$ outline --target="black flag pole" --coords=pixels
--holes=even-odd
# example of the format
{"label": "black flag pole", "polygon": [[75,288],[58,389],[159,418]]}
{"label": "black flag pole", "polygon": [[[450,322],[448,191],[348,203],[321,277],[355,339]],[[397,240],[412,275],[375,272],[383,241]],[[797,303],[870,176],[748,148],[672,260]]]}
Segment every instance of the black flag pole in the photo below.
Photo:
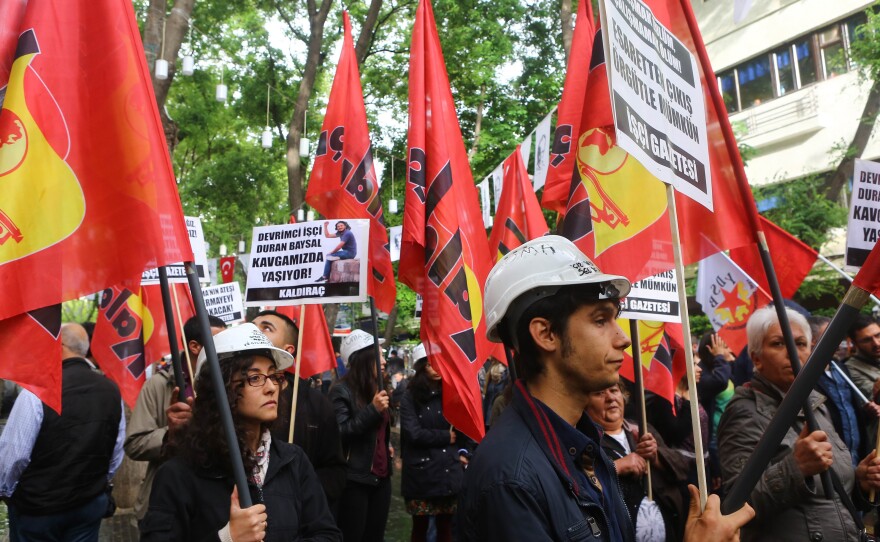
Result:
{"label": "black flag pole", "polygon": [[[158,270],[167,334],[169,340],[171,361],[175,380],[175,384],[179,391],[178,396],[178,401],[185,402],[186,398],[185,390],[186,386],[185,379],[183,374],[177,335],[176,328],[176,322],[171,304],[170,288],[167,274],[167,270],[165,266],[160,266]],[[186,343],[183,348],[187,348]]]}
{"label": "black flag pole", "polygon": [[[639,423],[639,428],[640,438],[648,432],[647,425],[645,394],[645,390],[642,369],[640,344],[640,340],[637,319],[632,318],[629,320],[630,326],[631,348],[633,364],[634,381],[636,388],[635,398],[637,410],[640,416]],[[651,478],[651,464],[648,460],[646,467],[647,495],[649,500],[653,501],[653,490]]]}
{"label": "black flag pole", "polygon": [[212,337],[208,315],[202,294],[197,271],[193,262],[184,262],[185,270],[201,335],[206,338],[203,346],[209,368],[209,376],[216,393],[217,406],[224,431],[233,472],[233,479],[238,489],[240,508],[247,508],[253,505],[241,456],[241,452],[233,423],[231,411],[226,395],[225,388],[214,343]]}
{"label": "black flag pole", "polygon": [[383,391],[385,388],[381,365],[381,348],[379,343],[378,328],[378,320],[377,311],[374,302],[374,298],[369,296],[374,341],[374,350],[376,361],[378,387],[377,389],[377,393]]}

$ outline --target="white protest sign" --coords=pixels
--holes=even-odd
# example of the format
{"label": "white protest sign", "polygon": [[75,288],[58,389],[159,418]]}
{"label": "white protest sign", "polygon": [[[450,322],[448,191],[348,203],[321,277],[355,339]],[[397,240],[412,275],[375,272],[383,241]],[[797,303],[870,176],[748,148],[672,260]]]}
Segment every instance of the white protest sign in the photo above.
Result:
{"label": "white protest sign", "polygon": [[253,228],[251,255],[245,297],[246,306],[362,302],[367,300],[366,284],[369,219],[339,219],[331,221],[318,221]]}
{"label": "white protest sign", "polygon": [[493,190],[494,192],[494,205],[497,213],[498,202],[499,203],[502,190],[503,186],[503,162],[495,168],[491,174]]}
{"label": "white protest sign", "polygon": [[678,296],[676,277],[674,270],[669,270],[633,283],[630,293],[621,302],[621,318],[667,322],[681,322],[680,306]]}
{"label": "white protest sign", "polygon": [[392,262],[399,261],[402,241],[402,226],[394,226],[389,228],[389,247]]}
{"label": "white protest sign", "polygon": [[639,0],[604,0],[600,5],[602,12],[603,43],[606,51],[606,68],[609,81],[618,145],[632,155],[659,179],[709,209],[713,209],[705,100],[696,61],[685,45],[656,19],[648,6]]}
{"label": "white protest sign", "polygon": [[880,164],[873,162],[856,159],[854,168],[853,185],[849,214],[847,233],[845,265],[846,269],[853,272],[858,271],[877,242],[880,231]]}
{"label": "white protest sign", "polygon": [[536,129],[535,160],[533,183],[535,193],[544,186],[549,167],[549,157],[552,113],[546,116],[541,122]]}
{"label": "white protest sign", "polygon": [[[187,230],[194,256],[194,261],[200,282],[206,282],[210,283],[211,279],[209,275],[204,235],[200,219],[196,217],[184,217]],[[184,266],[182,262],[166,266],[169,283],[188,283]],[[159,284],[159,275],[158,268],[143,271],[141,285],[150,285]]]}
{"label": "white protest sign", "polygon": [[209,314],[220,318],[227,324],[244,321],[245,316],[241,292],[238,282],[229,283],[201,288],[206,308]]}
{"label": "white protest sign", "polygon": [[531,132],[522,142],[520,146],[521,157],[526,168],[528,168],[531,153],[532,137]]}
{"label": "white protest sign", "polygon": [[480,196],[482,215],[485,228],[486,227],[490,227],[493,223],[491,213],[491,199],[490,188],[488,180],[486,180],[477,185],[479,190]]}

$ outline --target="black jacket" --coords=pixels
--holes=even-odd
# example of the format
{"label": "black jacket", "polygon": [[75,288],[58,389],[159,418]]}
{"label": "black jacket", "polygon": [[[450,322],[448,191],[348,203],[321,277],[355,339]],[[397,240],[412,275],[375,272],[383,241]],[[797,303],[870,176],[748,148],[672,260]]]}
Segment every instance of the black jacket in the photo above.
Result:
{"label": "black jacket", "polygon": [[[149,506],[141,531],[141,541],[219,541],[217,532],[229,522],[230,500],[234,484],[231,478],[215,471],[192,468],[177,456],[161,466],[157,472],[150,498]],[[265,538],[266,542],[316,541],[342,541],[342,535],[336,526],[314,471],[301,448],[272,439],[268,470],[262,490],[262,499],[266,507],[268,525]],[[252,490],[255,505],[259,500]]]}
{"label": "black jacket", "polygon": [[[339,430],[332,404],[319,390],[311,388],[307,380],[300,379],[294,431],[294,443],[303,448],[318,477],[332,511],[334,511],[345,486],[346,478],[346,464],[342,451]],[[276,424],[280,429],[273,431],[272,437],[280,442],[288,442],[290,411],[288,407],[285,412],[279,412],[280,423]],[[292,399],[294,376],[287,373],[288,385],[282,392],[283,404],[289,405]]]}
{"label": "black jacket", "polygon": [[456,431],[456,443],[450,443],[450,424],[442,414],[442,397],[440,389],[431,391],[429,399],[423,404],[417,402],[411,388],[403,396],[400,409],[401,423],[401,457],[403,465],[401,485],[402,496],[406,499],[425,499],[458,495],[461,487],[464,469],[459,459],[459,450],[465,450],[469,453],[474,447],[462,433]]}
{"label": "black jacket", "polygon": [[[343,454],[347,461],[347,480],[370,485],[378,485],[380,479],[372,473],[373,459],[376,447],[377,435],[383,416],[371,403],[363,407],[358,407],[351,391],[344,382],[339,382],[330,389],[330,396],[334,409],[342,443]],[[384,439],[385,447],[389,448],[390,438],[390,425],[386,424]],[[393,471],[389,452],[389,476]]]}

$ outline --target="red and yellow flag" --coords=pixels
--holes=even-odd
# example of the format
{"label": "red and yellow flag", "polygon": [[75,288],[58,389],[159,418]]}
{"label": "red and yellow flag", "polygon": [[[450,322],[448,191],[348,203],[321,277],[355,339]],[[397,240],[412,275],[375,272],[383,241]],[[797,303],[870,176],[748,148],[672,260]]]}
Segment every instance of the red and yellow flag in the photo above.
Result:
{"label": "red and yellow flag", "polygon": [[511,250],[532,239],[547,234],[548,228],[543,213],[531,186],[526,167],[521,155],[519,145],[515,150],[503,163],[503,186],[489,241],[490,252],[499,260]]}
{"label": "red and yellow flag", "polygon": [[309,181],[306,197],[308,203],[328,218],[370,218],[369,262],[370,270],[368,290],[378,308],[385,312],[391,312],[395,304],[396,290],[387,234],[379,192],[379,184],[374,168],[365,107],[348,13],[344,12],[344,42],[330,94],[314,163]]}
{"label": "red and yellow flag", "polygon": [[[640,361],[642,365],[643,382],[645,389],[665,399],[674,405],[674,398],[676,385],[686,373],[681,324],[639,320],[638,324]],[[620,376],[631,382],[635,382],[632,352],[633,345],[626,350],[625,359],[620,371]],[[627,336],[631,336],[629,320],[620,318],[619,323]]]}
{"label": "red and yellow flag", "polygon": [[492,264],[476,190],[468,162],[449,84],[431,5],[428,0],[420,0],[412,37],[409,78],[408,169],[399,279],[423,297],[421,337],[433,366],[442,375],[444,416],[456,427],[475,440],[480,440],[484,433],[481,398],[476,376],[479,369],[496,348],[486,337],[482,289]]}

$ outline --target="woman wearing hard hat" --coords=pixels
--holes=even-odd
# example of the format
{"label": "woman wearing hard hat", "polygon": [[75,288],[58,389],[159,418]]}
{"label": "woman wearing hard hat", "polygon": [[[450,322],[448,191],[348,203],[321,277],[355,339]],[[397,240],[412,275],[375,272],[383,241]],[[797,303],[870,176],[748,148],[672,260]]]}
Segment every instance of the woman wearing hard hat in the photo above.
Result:
{"label": "woman wearing hard hat", "polygon": [[[389,394],[383,389],[378,389],[377,363],[373,336],[361,330],[356,330],[342,340],[340,353],[349,371],[330,389],[330,398],[334,406],[343,448],[343,455],[348,459],[347,483],[339,504],[340,513],[338,523],[346,542],[383,542],[390,503],[393,450],[390,446],[390,427]],[[380,351],[379,360],[384,370],[385,361]]]}
{"label": "woman wearing hard hat", "polygon": [[290,354],[273,346],[265,335],[253,324],[245,324],[219,333],[214,338],[222,378],[226,385],[222,391],[228,399],[254,506],[244,509],[240,507],[227,445],[216,404],[216,392],[208,375],[210,367],[205,361],[205,350],[200,354],[195,385],[197,397],[193,405],[191,422],[175,446],[175,456],[161,467],[156,475],[141,536],[141,541],[218,539],[222,541],[340,541],[342,536],[335,524],[316,474],[301,448],[271,438],[269,427],[277,418],[280,391],[285,382],[282,371],[292,365],[293,359]]}

